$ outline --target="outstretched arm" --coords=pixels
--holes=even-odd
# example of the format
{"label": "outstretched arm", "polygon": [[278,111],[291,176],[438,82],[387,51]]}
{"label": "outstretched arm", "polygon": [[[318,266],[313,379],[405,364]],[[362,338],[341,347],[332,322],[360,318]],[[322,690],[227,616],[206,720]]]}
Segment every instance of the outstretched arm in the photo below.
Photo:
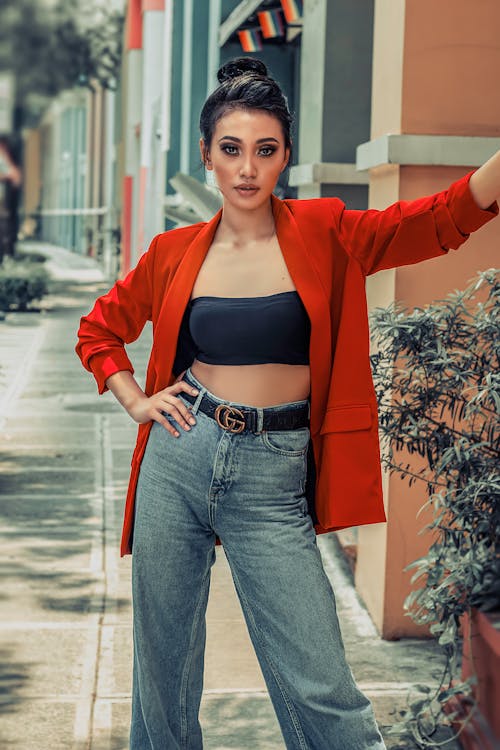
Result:
{"label": "outstretched arm", "polygon": [[469,183],[471,192],[476,202],[481,209],[486,209],[495,201],[500,197],[500,149],[472,175]]}
{"label": "outstretched arm", "polygon": [[[500,194],[500,152],[478,169],[465,175],[450,185],[448,189],[410,201],[400,200],[384,210],[369,209],[364,211],[344,209],[334,211],[337,217],[340,238],[348,252],[360,262],[366,276],[385,269],[412,264],[448,253],[449,249],[456,249],[467,240],[470,234],[499,214],[499,208],[495,198]],[[337,199],[331,199],[335,208]],[[472,190],[473,179],[476,184]]]}

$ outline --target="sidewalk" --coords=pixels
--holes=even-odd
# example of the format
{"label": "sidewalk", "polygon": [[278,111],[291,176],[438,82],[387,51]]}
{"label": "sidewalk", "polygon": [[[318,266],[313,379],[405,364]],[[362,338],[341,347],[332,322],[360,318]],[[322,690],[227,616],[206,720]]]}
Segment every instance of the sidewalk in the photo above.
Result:
{"label": "sidewalk", "polygon": [[[1,650],[0,687],[3,703],[0,745],[13,750],[126,750],[130,707],[131,655],[130,557],[120,559],[118,551],[124,497],[136,427],[108,393],[98,398],[92,377],[83,370],[73,351],[79,317],[108,286],[86,259],[80,268],[77,257],[57,249],[58,284],[41,313],[11,313],[0,325],[0,509],[5,538],[2,549]],[[206,750],[284,750],[281,734],[245,626],[223,551],[218,547],[208,607],[205,685],[201,715]],[[359,599],[331,534],[317,538],[336,592],[348,658],[360,686],[372,700],[384,734],[406,703],[408,688],[415,683],[433,684],[440,670],[440,658],[431,641],[382,642]],[[140,380],[148,353],[149,331],[130,350]],[[411,750],[415,744],[387,737],[388,748]]]}

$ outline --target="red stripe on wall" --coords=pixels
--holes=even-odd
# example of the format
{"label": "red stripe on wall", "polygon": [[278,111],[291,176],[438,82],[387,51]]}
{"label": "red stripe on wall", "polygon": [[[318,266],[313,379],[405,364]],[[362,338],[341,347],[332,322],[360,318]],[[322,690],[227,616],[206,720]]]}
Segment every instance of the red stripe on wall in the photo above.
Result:
{"label": "red stripe on wall", "polygon": [[133,176],[125,176],[123,183],[123,204],[121,234],[122,241],[121,256],[121,277],[125,276],[130,269],[131,263],[131,231],[132,209],[133,183]]}
{"label": "red stripe on wall", "polygon": [[125,29],[125,50],[138,49],[142,49],[142,13],[141,0],[129,0],[127,7],[127,11]]}

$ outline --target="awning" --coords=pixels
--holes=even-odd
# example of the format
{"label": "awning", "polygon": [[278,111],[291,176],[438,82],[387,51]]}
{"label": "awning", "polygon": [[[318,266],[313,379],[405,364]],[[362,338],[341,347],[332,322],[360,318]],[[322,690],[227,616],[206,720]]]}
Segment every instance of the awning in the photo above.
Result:
{"label": "awning", "polygon": [[262,0],[242,0],[230,14],[226,20],[219,26],[219,46],[222,47],[233,33],[235,33],[257,9],[262,4]]}
{"label": "awning", "polygon": [[164,203],[164,211],[166,216],[180,224],[190,224],[199,221],[209,221],[217,212],[222,205],[222,199],[219,192],[214,188],[212,188],[190,176],[183,173],[178,173],[168,181],[177,192],[175,196],[166,196]]}
{"label": "awning", "polygon": [[[223,46],[234,34],[238,33],[244,51],[256,51],[262,48],[261,34],[265,40],[281,43],[291,42],[301,32],[302,22],[303,4],[302,0],[242,0],[219,27],[219,48]],[[240,35],[255,36],[256,39],[242,39]],[[245,27],[250,22],[250,28]],[[274,34],[270,28],[275,28]],[[279,29],[276,28],[276,21]]]}

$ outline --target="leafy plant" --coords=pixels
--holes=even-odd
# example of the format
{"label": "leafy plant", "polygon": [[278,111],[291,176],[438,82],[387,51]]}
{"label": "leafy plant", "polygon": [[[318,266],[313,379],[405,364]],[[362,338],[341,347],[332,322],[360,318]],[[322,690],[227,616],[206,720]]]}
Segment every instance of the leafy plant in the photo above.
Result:
{"label": "leafy plant", "polygon": [[[440,683],[433,692],[424,686],[411,702],[402,724],[393,729],[410,731],[420,747],[437,747],[451,741],[437,742],[435,738],[439,726],[450,725],[457,715],[444,710],[451,697],[459,694],[463,703],[470,702],[469,718],[474,706],[474,679],[460,680],[460,625],[462,616],[475,608],[486,611],[500,608],[500,430],[500,281],[498,268],[480,272],[465,290],[456,290],[445,299],[410,313],[398,303],[374,310],[371,316],[372,336],[379,348],[371,359],[380,412],[381,442],[387,450],[383,462],[390,470],[398,472],[412,484],[419,481],[425,484],[428,496],[424,508],[431,511],[432,519],[421,532],[430,533],[432,541],[427,554],[408,566],[415,571],[411,581],[420,586],[411,592],[405,603],[406,612],[418,623],[428,625],[444,651],[445,665]],[[407,462],[395,462],[394,448],[425,458],[425,466],[417,471]]]}
{"label": "leafy plant", "polygon": [[5,311],[14,310],[25,311],[33,301],[41,299],[48,292],[48,276],[45,270],[36,263],[20,263],[6,260],[0,268],[0,310]]}

